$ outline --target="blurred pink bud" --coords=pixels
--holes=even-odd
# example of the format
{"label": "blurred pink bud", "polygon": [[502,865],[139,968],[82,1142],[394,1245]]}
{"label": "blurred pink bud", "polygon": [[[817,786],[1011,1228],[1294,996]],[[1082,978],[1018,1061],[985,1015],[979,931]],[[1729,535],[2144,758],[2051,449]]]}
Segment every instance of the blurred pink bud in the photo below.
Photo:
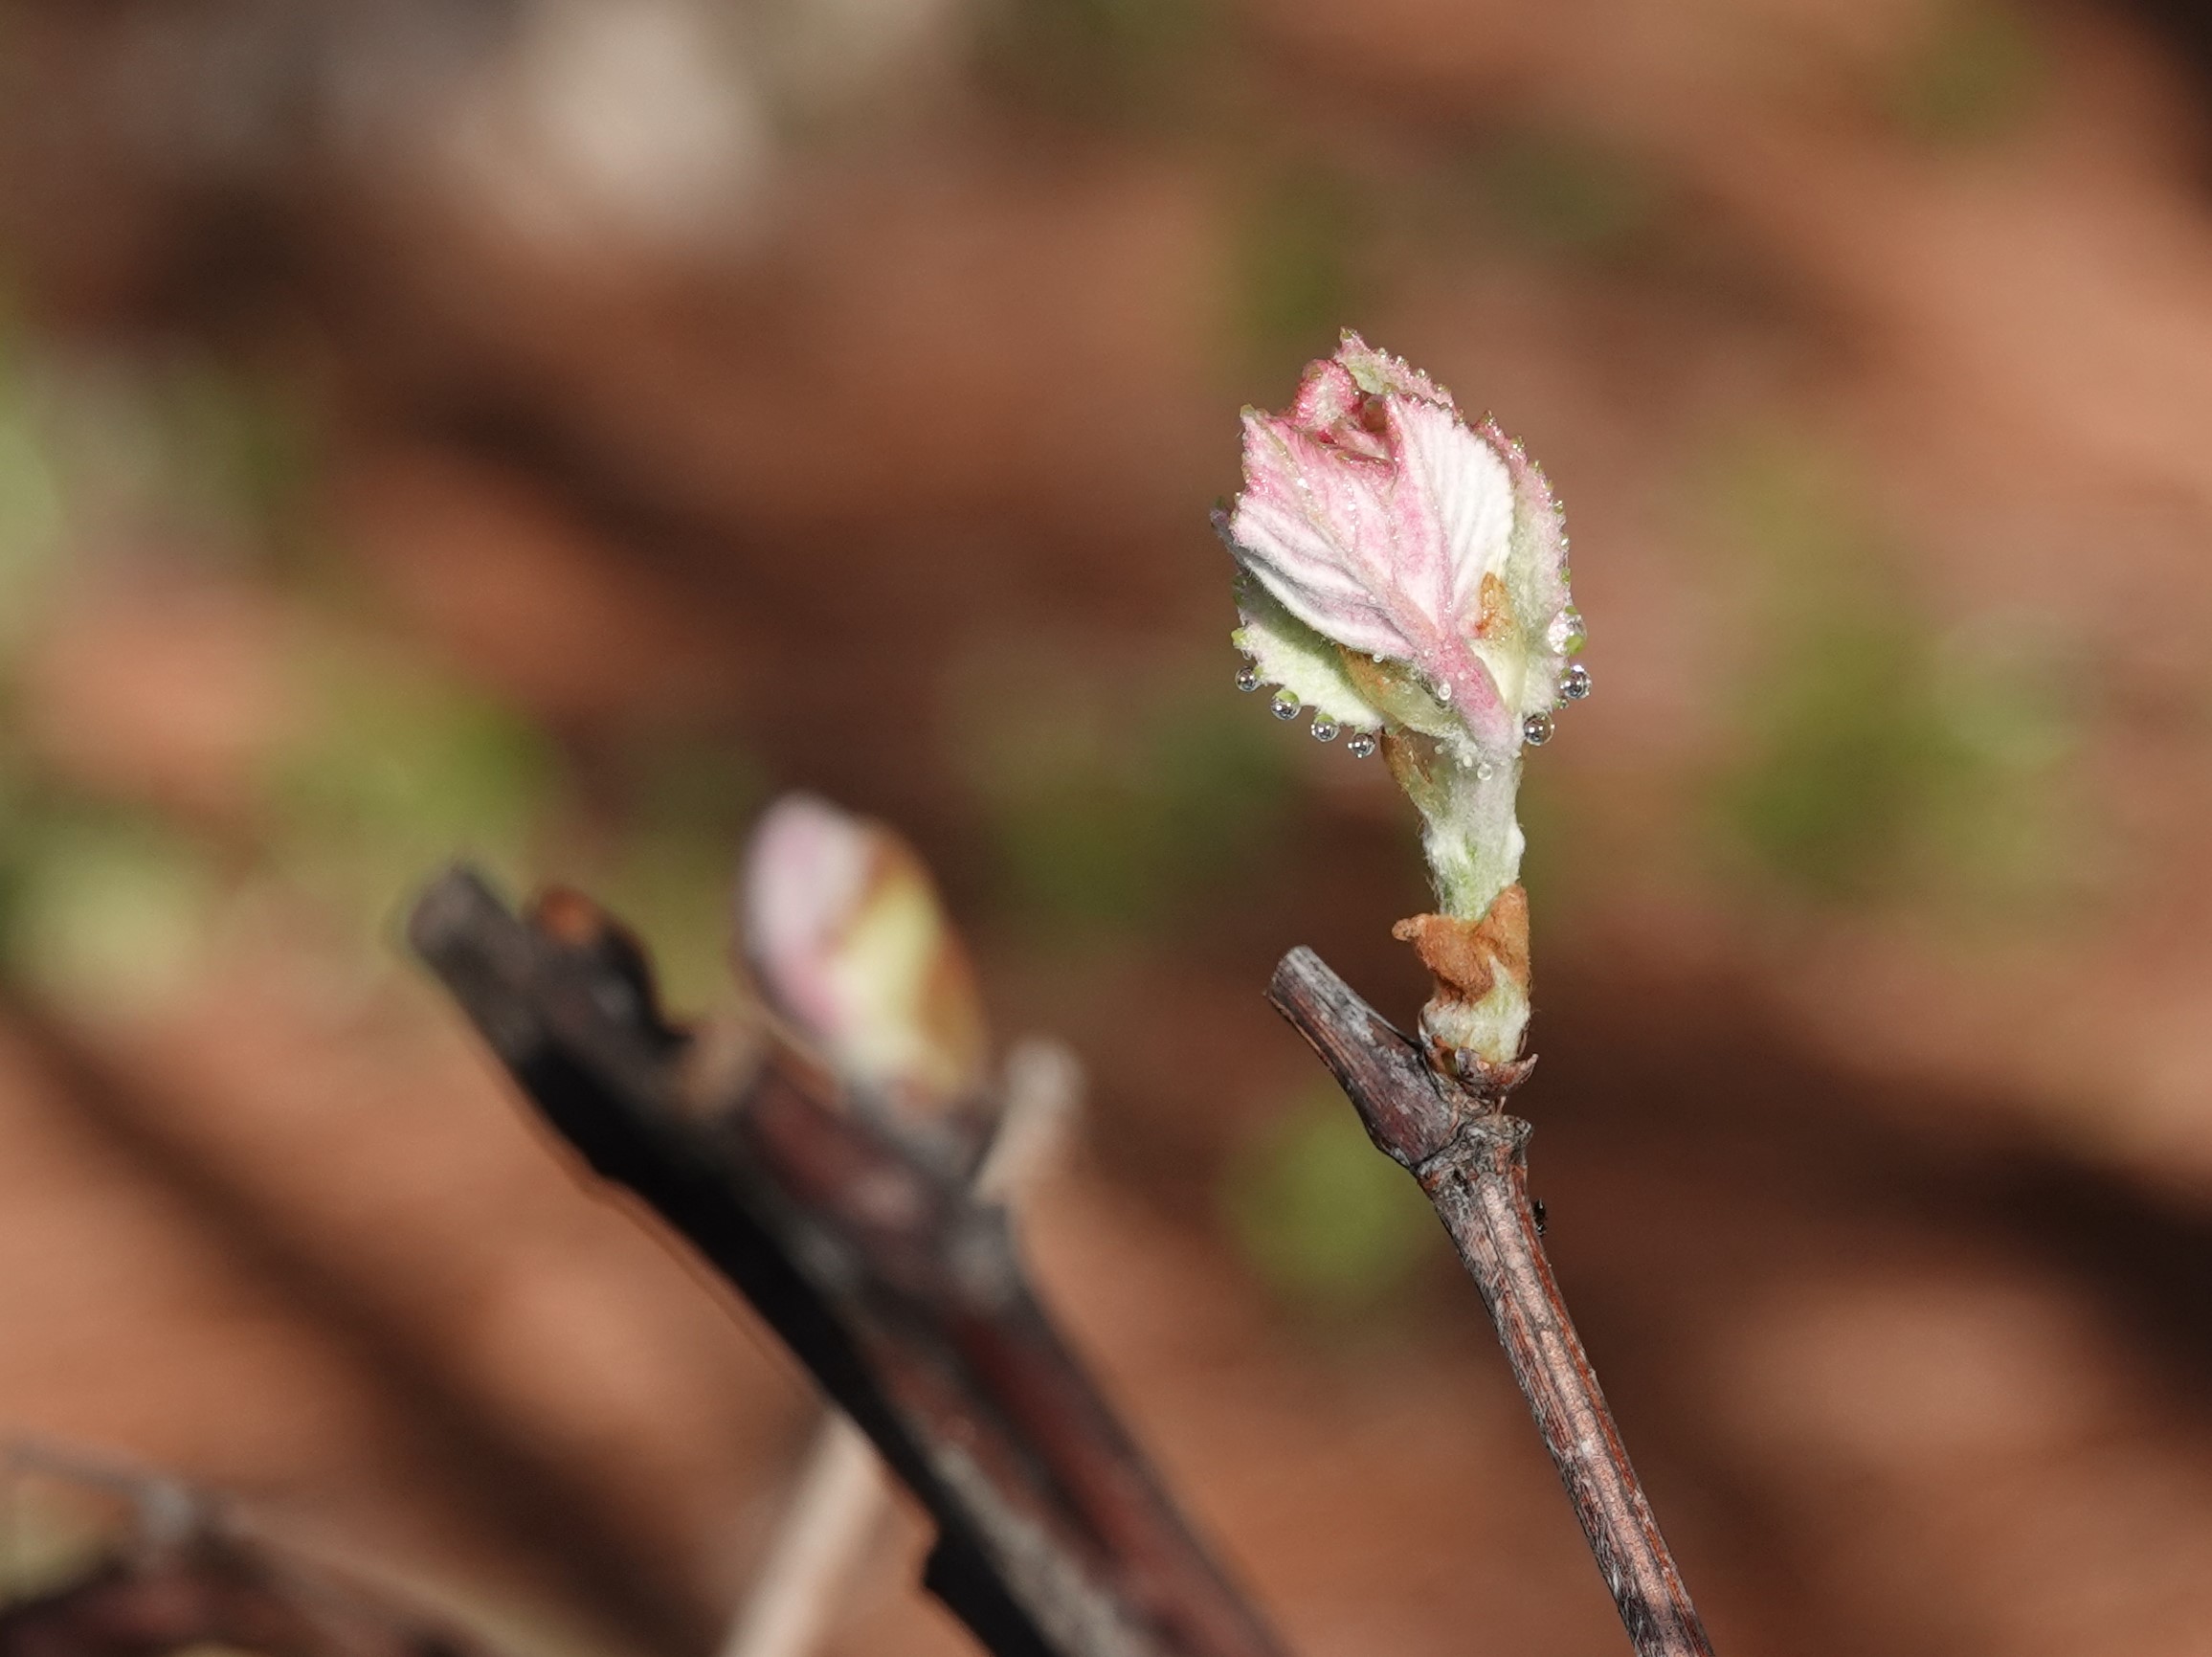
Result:
{"label": "blurred pink bud", "polygon": [[771,804],[753,831],[740,884],[743,950],[768,1002],[817,1046],[830,1064],[854,1084],[908,1109],[931,1110],[973,1095],[984,1086],[988,1041],[973,974],[923,862],[900,837],[882,824],[850,815],[812,795],[793,794]]}
{"label": "blurred pink bud", "polygon": [[1233,551],[1251,575],[1297,620],[1345,651],[1407,667],[1473,748],[1492,754],[1518,750],[1530,722],[1555,706],[1567,658],[1582,641],[1568,588],[1563,517],[1541,472],[1490,420],[1470,429],[1446,391],[1348,330],[1335,356],[1311,364],[1285,414],[1244,413],[1243,488],[1224,527]]}

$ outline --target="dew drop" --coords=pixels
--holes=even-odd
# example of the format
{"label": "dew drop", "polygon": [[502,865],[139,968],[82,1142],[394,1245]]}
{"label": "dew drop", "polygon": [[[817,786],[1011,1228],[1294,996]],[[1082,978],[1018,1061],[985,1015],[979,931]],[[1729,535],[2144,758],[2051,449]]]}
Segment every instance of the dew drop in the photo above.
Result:
{"label": "dew drop", "polygon": [[1353,757],[1362,759],[1370,757],[1375,753],[1379,746],[1377,737],[1372,732],[1356,731],[1347,739],[1346,751]]}
{"label": "dew drop", "polygon": [[1450,683],[1439,680],[1433,687],[1434,696],[1439,703],[1448,706],[1453,702],[1454,688]]}
{"label": "dew drop", "polygon": [[1523,725],[1523,737],[1530,747],[1540,747],[1550,740],[1553,732],[1553,723],[1550,714],[1538,712],[1528,716]]}
{"label": "dew drop", "polygon": [[1495,775],[1495,770],[1490,762],[1486,760],[1478,762],[1475,768],[1475,774],[1478,781],[1488,781]]}
{"label": "dew drop", "polygon": [[1323,715],[1317,714],[1311,723],[1310,733],[1315,740],[1326,743],[1333,740],[1338,735],[1340,728],[1338,724]]}
{"label": "dew drop", "polygon": [[1243,692],[1251,692],[1259,688],[1262,682],[1257,666],[1248,662],[1238,671],[1235,681],[1236,688]]}
{"label": "dew drop", "polygon": [[1287,720],[1296,718],[1303,709],[1299,698],[1287,690],[1278,691],[1271,705],[1272,711],[1278,719]]}
{"label": "dew drop", "polygon": [[1586,631],[1579,611],[1571,606],[1561,611],[1549,627],[1547,641],[1552,649],[1561,654],[1575,654],[1582,649],[1586,641]]}
{"label": "dew drop", "polygon": [[1588,667],[1578,662],[1571,665],[1560,682],[1559,692],[1562,697],[1571,701],[1580,701],[1591,695],[1592,680]]}

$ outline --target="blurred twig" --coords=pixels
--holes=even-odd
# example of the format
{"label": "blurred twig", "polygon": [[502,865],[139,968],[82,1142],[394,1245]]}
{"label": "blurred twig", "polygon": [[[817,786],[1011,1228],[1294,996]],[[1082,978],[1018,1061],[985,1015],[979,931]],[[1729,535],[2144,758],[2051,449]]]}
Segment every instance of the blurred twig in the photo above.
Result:
{"label": "blurred twig", "polygon": [[[884,1511],[887,1491],[881,1464],[862,1433],[834,1406],[818,1430],[794,1491],[721,1657],[803,1657],[816,1646],[832,1622],[868,1534]],[[1082,1084],[1075,1057],[1057,1042],[1032,1039],[1017,1045],[1007,1061],[1003,1107],[972,1185],[979,1197],[1013,1208],[1068,1133]]]}
{"label": "blurred twig", "polygon": [[691,1039],[661,1020],[638,947],[576,898],[547,903],[529,925],[509,914],[474,874],[456,870],[434,884],[415,907],[410,935],[547,1119],[606,1176],[633,1189],[744,1292],[939,1524],[924,1582],[1000,1657],[1276,1657],[1281,1648],[1194,1536],[1027,1287],[1002,1210],[972,1197],[964,1169],[948,1167],[838,1103],[835,1086],[813,1064],[756,1033],[728,1041]]}
{"label": "blurred twig", "polygon": [[39,1447],[18,1445],[9,1454],[11,1473],[31,1472],[106,1490],[131,1505],[133,1522],[93,1564],[63,1584],[0,1608],[0,1657],[163,1657],[190,1649],[226,1649],[267,1657],[485,1657],[476,1644],[360,1584],[322,1576],[282,1560],[229,1522],[220,1504],[205,1493],[162,1475],[124,1470]]}
{"label": "blurred twig", "polygon": [[1419,1178],[1473,1277],[1640,1657],[1710,1657],[1711,1647],[1630,1462],[1545,1255],[1524,1176],[1528,1124],[1496,1110],[1436,1073],[1419,1048],[1353,993],[1313,952],[1301,948],[1283,957],[1270,983],[1269,1000],[1310,1043],[1351,1097],[1375,1144]]}
{"label": "blurred twig", "polygon": [[715,1626],[666,1556],[614,1518],[604,1483],[554,1453],[457,1361],[449,1340],[332,1232],[310,1196],[248,1162],[207,1131],[182,1080],[156,1065],[134,1062],[6,982],[0,980],[0,1041],[30,1082],[98,1136],[95,1143],[153,1181],[232,1263],[392,1397],[447,1479],[449,1490],[489,1525],[546,1561],[603,1630],[653,1649],[704,1649]]}
{"label": "blurred twig", "polygon": [[831,1409],[820,1423],[796,1485],[721,1657],[801,1657],[815,1649],[834,1619],[839,1599],[870,1533],[883,1514],[885,1491],[881,1463],[864,1434],[842,1412]]}

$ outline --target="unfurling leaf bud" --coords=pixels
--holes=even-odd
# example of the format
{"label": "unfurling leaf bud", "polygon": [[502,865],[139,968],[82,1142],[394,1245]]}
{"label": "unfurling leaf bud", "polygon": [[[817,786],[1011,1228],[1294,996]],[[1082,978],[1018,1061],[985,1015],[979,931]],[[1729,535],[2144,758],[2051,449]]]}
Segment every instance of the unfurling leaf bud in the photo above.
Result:
{"label": "unfurling leaf bud", "polygon": [[753,832],[739,884],[743,950],[767,1001],[815,1045],[833,1068],[858,1088],[908,1113],[930,1115],[972,1098],[986,1086],[987,1035],[973,974],[923,862],[900,837],[882,824],[853,816],[809,795],[786,795],[767,810]]}
{"label": "unfurling leaf bud", "polygon": [[1511,1074],[1530,1011],[1526,899],[1517,883],[1524,840],[1513,811],[1523,748],[1547,742],[1561,696],[1578,700],[1588,682],[1569,665],[1584,636],[1569,589],[1564,517],[1540,469],[1488,419],[1470,428],[1449,394],[1426,376],[1347,331],[1334,356],[1311,364],[1284,414],[1244,412],[1243,489],[1216,526],[1240,565],[1236,643],[1250,660],[1247,679],[1283,687],[1277,703],[1355,734],[1355,753],[1379,746],[1424,818],[1423,845],[1442,912],[1400,925],[1438,980],[1422,1022],[1433,1050],[1456,1071],[1494,1081]]}

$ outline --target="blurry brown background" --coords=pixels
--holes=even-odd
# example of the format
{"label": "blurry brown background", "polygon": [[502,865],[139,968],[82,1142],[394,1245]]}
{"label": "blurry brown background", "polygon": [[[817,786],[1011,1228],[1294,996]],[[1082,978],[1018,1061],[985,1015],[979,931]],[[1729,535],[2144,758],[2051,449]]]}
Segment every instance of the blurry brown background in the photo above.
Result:
{"label": "blurry brown background", "polygon": [[[510,880],[586,883],[653,936],[682,1005],[717,996],[726,871],[747,817],[778,787],[808,786],[903,824],[931,857],[979,949],[1002,1029],[1064,1035],[1092,1070],[1088,1136],[1029,1227],[1045,1286],[1186,1497],[1308,1657],[1612,1653],[1622,1638],[1475,1299],[1421,1206],[1259,996],[1277,953],[1306,941],[1400,1016],[1420,988],[1386,926],[1424,902],[1406,810],[1381,773],[1233,693],[1226,573],[1205,509],[1235,485],[1237,407],[1274,403],[1351,323],[1527,439],[1569,503],[1598,693],[1530,767],[1541,1069],[1524,1097],[1557,1268],[1721,1650],[1742,1653],[2212,1653],[2212,31],[2198,7],[2017,7],[1975,0],[10,0],[0,8],[0,1421],[233,1489],[270,1534],[450,1606],[524,1653],[709,1653],[749,1575],[813,1419],[805,1388],[749,1321],[536,1135],[394,939],[411,884],[463,849]],[[910,1584],[920,1527],[902,1517],[846,1613],[838,1651],[954,1652],[963,1638]]]}

